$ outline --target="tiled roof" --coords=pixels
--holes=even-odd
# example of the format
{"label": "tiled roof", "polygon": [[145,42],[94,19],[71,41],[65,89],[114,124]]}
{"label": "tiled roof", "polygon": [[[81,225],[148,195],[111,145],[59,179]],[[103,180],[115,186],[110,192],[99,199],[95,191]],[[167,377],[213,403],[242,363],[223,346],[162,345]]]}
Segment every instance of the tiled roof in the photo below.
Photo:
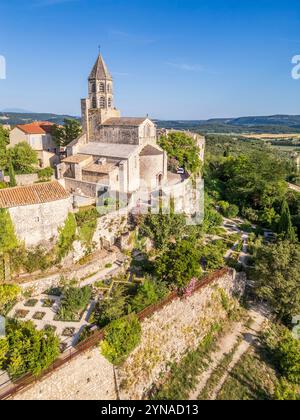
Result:
{"label": "tiled roof", "polygon": [[90,156],[79,154],[75,155],[73,155],[66,158],[61,162],[66,163],[80,163],[85,161],[86,160],[90,159]]}
{"label": "tiled roof", "polygon": [[128,126],[130,127],[137,126],[137,127],[141,125],[147,118],[148,117],[140,118],[132,118],[127,117],[123,118],[111,118],[105,121],[102,125],[105,126]]}
{"label": "tiled roof", "polygon": [[141,151],[140,155],[143,156],[147,156],[162,155],[163,153],[163,151],[158,147],[159,146],[155,147],[151,145],[146,145],[142,151]]}
{"label": "tiled roof", "polygon": [[60,183],[56,181],[51,182],[43,183],[4,189],[0,190],[0,208],[9,208],[29,205],[40,204],[60,200],[67,199],[69,195]]}
{"label": "tiled roof", "polygon": [[54,124],[53,124],[49,122],[34,122],[30,124],[21,125],[17,125],[17,129],[18,128],[22,131],[27,134],[45,134],[50,132],[51,128]]}
{"label": "tiled roof", "polygon": [[103,174],[108,174],[114,170],[117,166],[113,164],[101,164],[103,165],[95,164],[95,163],[83,168],[83,171],[88,172]]}

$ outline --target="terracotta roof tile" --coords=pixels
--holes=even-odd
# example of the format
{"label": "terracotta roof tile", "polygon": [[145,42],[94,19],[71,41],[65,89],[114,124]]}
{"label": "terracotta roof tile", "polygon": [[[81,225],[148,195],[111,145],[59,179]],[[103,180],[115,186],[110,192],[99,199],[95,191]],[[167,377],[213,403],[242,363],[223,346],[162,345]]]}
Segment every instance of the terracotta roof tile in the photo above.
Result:
{"label": "terracotta roof tile", "polygon": [[51,128],[54,124],[47,122],[42,121],[40,122],[35,122],[28,124],[21,125],[17,125],[17,129],[18,128],[22,131],[27,134],[45,134],[50,132]]}
{"label": "terracotta roof tile", "polygon": [[0,208],[9,208],[29,205],[40,204],[60,200],[67,199],[69,195],[60,183],[56,181],[51,182],[43,183],[4,189],[0,190]]}

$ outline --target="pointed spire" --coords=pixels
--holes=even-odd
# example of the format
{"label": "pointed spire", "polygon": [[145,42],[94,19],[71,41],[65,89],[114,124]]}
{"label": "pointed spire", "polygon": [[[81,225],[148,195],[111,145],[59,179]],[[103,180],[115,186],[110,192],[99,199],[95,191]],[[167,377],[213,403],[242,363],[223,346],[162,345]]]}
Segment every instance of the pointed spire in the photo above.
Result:
{"label": "pointed spire", "polygon": [[105,63],[101,54],[100,52],[99,55],[95,64],[89,77],[89,80],[112,80],[112,77]]}

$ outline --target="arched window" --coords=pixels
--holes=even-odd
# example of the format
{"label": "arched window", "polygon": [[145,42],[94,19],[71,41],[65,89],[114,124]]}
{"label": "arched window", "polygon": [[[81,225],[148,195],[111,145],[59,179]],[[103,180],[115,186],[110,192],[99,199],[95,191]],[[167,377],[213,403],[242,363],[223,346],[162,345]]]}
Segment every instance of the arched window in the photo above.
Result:
{"label": "arched window", "polygon": [[109,83],[107,86],[107,93],[111,93],[111,86]]}
{"label": "arched window", "polygon": [[97,102],[95,96],[92,100],[92,106],[94,109],[97,108]]}
{"label": "arched window", "polygon": [[96,84],[97,83],[93,82],[91,84],[91,91],[92,93],[96,93]]}
{"label": "arched window", "polygon": [[110,97],[108,100],[108,107],[111,108],[112,106],[112,100]]}
{"label": "arched window", "polygon": [[101,97],[100,100],[100,108],[103,109],[105,108],[106,104],[105,97]]}
{"label": "arched window", "polygon": [[99,89],[100,93],[105,93],[105,85],[102,81],[99,86]]}

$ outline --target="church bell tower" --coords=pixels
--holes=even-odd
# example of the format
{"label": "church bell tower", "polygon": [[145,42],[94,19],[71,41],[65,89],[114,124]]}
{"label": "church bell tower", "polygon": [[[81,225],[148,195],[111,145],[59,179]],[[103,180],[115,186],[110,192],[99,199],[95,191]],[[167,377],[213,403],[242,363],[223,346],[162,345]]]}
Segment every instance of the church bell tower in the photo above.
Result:
{"label": "church bell tower", "polygon": [[120,117],[120,113],[114,106],[113,81],[112,75],[111,75],[101,54],[99,54],[88,79],[88,99],[84,99],[81,101],[82,115],[82,122],[83,130],[87,135],[87,140],[92,140],[97,127],[102,124],[107,120],[111,118],[116,118]]}

